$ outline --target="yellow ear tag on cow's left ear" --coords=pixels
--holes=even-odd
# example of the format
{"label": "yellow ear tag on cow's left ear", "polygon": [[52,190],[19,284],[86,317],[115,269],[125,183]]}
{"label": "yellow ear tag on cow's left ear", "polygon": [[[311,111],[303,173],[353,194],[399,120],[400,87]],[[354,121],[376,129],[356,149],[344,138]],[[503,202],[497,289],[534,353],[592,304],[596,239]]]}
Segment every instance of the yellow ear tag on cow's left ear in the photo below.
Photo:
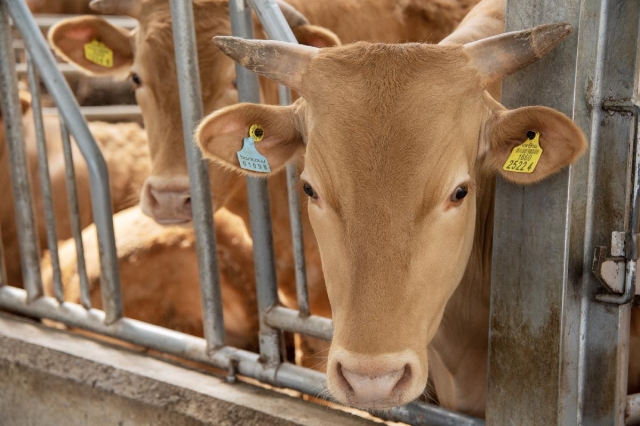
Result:
{"label": "yellow ear tag on cow's left ear", "polygon": [[108,68],[113,68],[113,51],[103,43],[97,40],[92,41],[84,45],[84,54],[86,59],[91,62],[98,65]]}
{"label": "yellow ear tag on cow's left ear", "polygon": [[518,173],[533,173],[542,155],[543,151],[539,144],[539,132],[528,131],[527,136],[527,140],[513,148],[512,152],[503,166],[503,170]]}
{"label": "yellow ear tag on cow's left ear", "polygon": [[255,124],[250,127],[249,135],[251,135],[243,140],[243,146],[241,150],[237,151],[237,157],[241,168],[243,169],[261,173],[269,173],[271,170],[267,158],[258,152],[254,143],[261,141],[264,137],[264,130],[259,124]]}

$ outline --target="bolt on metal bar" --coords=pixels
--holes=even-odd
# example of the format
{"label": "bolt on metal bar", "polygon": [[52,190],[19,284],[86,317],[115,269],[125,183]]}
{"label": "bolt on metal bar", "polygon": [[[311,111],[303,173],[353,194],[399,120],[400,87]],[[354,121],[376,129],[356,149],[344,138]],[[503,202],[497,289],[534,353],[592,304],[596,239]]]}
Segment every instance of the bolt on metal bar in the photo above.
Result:
{"label": "bolt on metal bar", "polygon": [[[25,2],[2,0],[2,4],[7,8],[13,20],[14,27],[18,30],[23,41],[41,75],[42,80],[56,103],[87,164],[90,180],[91,197],[93,217],[97,232],[100,256],[102,302],[106,313],[105,320],[109,325],[122,317],[122,307],[120,281],[112,217],[113,213],[111,202],[107,165],[85,121],[80,113],[78,104],[63,76],[57,68],[57,63],[47,43],[38,27]],[[8,31],[7,18],[0,22],[4,31]],[[12,62],[10,72],[14,72],[15,66]],[[10,64],[3,60],[1,64]]]}
{"label": "bolt on metal bar", "polygon": [[180,95],[185,148],[187,155],[194,225],[196,233],[196,245],[203,310],[203,323],[205,336],[210,351],[225,345],[225,333],[222,301],[214,227],[214,223],[208,167],[192,138],[196,124],[203,118],[203,112],[197,51],[192,3],[179,0],[170,0],[171,8],[175,53]]}
{"label": "bolt on metal bar", "polygon": [[53,204],[53,198],[51,182],[49,171],[47,148],[40,98],[40,83],[35,66],[28,52],[26,52],[27,70],[29,87],[31,95],[31,108],[33,113],[35,133],[37,144],[37,149],[40,183],[42,190],[48,248],[52,266],[54,294],[57,300],[61,303],[64,300],[62,278],[58,250],[58,240],[56,226],[55,210]]}
{"label": "bolt on metal bar", "polygon": [[[204,339],[182,333],[128,318],[123,318],[119,321],[110,325],[105,324],[105,313],[99,309],[86,310],[78,304],[67,302],[61,307],[52,297],[43,297],[30,304],[26,303],[27,293],[22,289],[6,286],[0,288],[0,309],[25,315],[48,319],[146,347],[165,353],[228,371],[232,361],[237,363],[234,369],[237,374],[258,379],[263,377],[263,364],[259,356],[254,353],[225,346],[220,348],[211,355],[207,354],[207,344]],[[427,424],[435,426],[448,426],[452,425],[479,426],[485,425],[482,420],[452,412],[443,408],[424,403],[413,403],[404,407],[394,408],[380,416],[384,418],[414,424]],[[274,382],[276,386],[292,389],[314,396],[325,397],[326,379],[325,374],[284,362],[274,373]]]}
{"label": "bolt on metal bar", "polygon": [[[292,234],[298,309],[301,316],[305,317],[310,315],[305,259],[300,197],[298,190],[298,182],[299,178],[298,165],[295,163],[291,163],[286,166],[290,223]],[[269,38],[275,40],[298,43],[280,8],[274,0],[249,0],[250,4],[256,12]],[[284,106],[291,104],[291,94],[290,89],[282,85],[278,85],[280,104]]]}
{"label": "bolt on metal bar", "polygon": [[[247,186],[249,197],[250,224],[252,231],[257,294],[260,319],[260,330],[259,337],[261,357],[267,367],[276,367],[281,362],[280,341],[278,330],[272,328],[265,322],[265,313],[278,303],[277,285],[273,244],[271,226],[270,209],[267,180],[247,177]],[[253,23],[251,10],[244,0],[230,0],[229,6],[232,34],[238,37],[253,38]],[[257,76],[236,63],[236,74],[240,102],[260,103],[260,90]]]}
{"label": "bolt on metal bar", "polygon": [[42,283],[40,273],[40,253],[31,194],[31,186],[24,143],[22,124],[22,111],[18,92],[14,58],[11,46],[12,35],[6,6],[11,2],[1,1],[0,6],[0,86],[2,113],[5,129],[5,137],[9,153],[11,181],[14,198],[17,230],[23,280],[24,286],[29,296],[29,302],[42,296]]}
{"label": "bolt on metal bar", "polygon": [[65,181],[66,185],[68,206],[72,235],[75,242],[77,262],[77,268],[80,284],[80,293],[82,305],[87,309],[91,309],[90,291],[87,273],[82,236],[82,228],[76,181],[75,171],[70,136],[67,128],[61,115],[60,117],[60,129],[62,138],[63,152],[65,164]]}

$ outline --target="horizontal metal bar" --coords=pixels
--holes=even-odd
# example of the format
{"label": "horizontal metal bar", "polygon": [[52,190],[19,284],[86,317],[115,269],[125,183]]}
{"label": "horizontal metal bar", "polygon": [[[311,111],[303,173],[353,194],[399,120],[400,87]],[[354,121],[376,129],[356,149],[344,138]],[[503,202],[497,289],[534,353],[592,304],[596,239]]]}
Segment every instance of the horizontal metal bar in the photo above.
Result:
{"label": "horizontal metal bar", "polygon": [[636,425],[640,424],[640,394],[634,394],[628,396],[627,400],[627,404],[625,412],[625,424],[630,425]]}
{"label": "horizontal metal bar", "polygon": [[[118,105],[114,106],[86,106],[79,109],[80,112],[87,121],[123,122],[130,121],[141,122],[142,118],[142,115],[140,107],[136,105]],[[59,115],[59,111],[58,108],[52,107],[47,107],[43,108],[43,115]]]}
{"label": "horizontal metal bar", "polygon": [[[258,354],[225,346],[208,355],[206,341],[201,338],[192,336],[128,318],[122,318],[109,325],[105,325],[105,312],[95,309],[87,310],[77,304],[66,302],[61,305],[52,297],[42,297],[27,305],[26,300],[27,296],[24,290],[4,285],[0,290],[0,308],[12,312],[61,322],[69,326],[83,329],[183,358],[224,370],[228,370],[231,359],[237,360],[237,373],[244,376],[261,379],[264,366]],[[391,420],[438,426],[460,425],[469,426],[480,426],[484,424],[482,420],[462,415],[425,403],[415,403],[390,410],[381,417]],[[281,363],[276,370],[272,385],[291,389],[322,398],[326,397],[325,374],[287,363]]]}
{"label": "horizontal metal bar", "polygon": [[[70,64],[66,63],[58,63],[57,67],[63,75],[68,76],[87,76],[83,73],[77,68]],[[23,63],[18,63],[15,68],[17,73],[19,77],[24,77],[27,73],[27,64]]]}
{"label": "horizontal metal bar", "polygon": [[298,333],[329,341],[332,339],[333,331],[332,321],[330,319],[318,316],[301,316],[298,311],[279,306],[275,306],[265,313],[265,321],[271,327],[294,333]]}

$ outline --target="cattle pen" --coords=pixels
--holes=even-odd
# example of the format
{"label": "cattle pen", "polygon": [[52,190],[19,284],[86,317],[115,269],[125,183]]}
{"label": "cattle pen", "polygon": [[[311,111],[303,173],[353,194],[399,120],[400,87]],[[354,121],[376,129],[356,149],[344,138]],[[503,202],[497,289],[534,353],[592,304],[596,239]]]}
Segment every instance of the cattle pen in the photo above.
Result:
{"label": "cattle pen", "polygon": [[[637,103],[640,3],[632,0],[508,0],[506,31],[552,22],[569,22],[575,31],[554,53],[503,82],[502,102],[505,106],[542,105],[552,107],[570,116],[588,137],[588,157],[537,186],[517,187],[498,178],[495,206],[486,420],[476,418],[421,401],[374,414],[382,419],[418,425],[619,425],[640,423],[640,394],[627,396],[631,311],[636,289],[636,262],[638,257],[640,169],[640,108]],[[204,116],[191,1],[170,0],[184,137],[187,156],[202,305],[204,339],[124,317],[107,165],[34,17],[24,1],[0,0],[0,87],[2,112],[9,152],[24,290],[7,284],[0,245],[0,309],[31,318],[50,320],[227,372],[227,381],[233,383],[238,375],[314,397],[326,398],[324,374],[286,361],[283,332],[302,334],[330,342],[334,330],[330,319],[310,314],[305,268],[297,164],[286,166],[298,311],[279,305],[267,180],[247,176],[259,319],[259,353],[235,348],[226,343],[211,194],[207,166],[193,140],[194,129]],[[46,214],[48,246],[39,248],[21,122],[17,74],[26,72],[29,78],[37,139],[44,139],[38,82],[40,78],[54,100],[62,119],[63,139],[68,146],[72,135],[88,165],[93,219],[97,229],[100,259],[102,311],[91,307],[87,280],[82,280],[83,304],[63,302],[63,284],[59,272],[54,278],[55,297],[44,296],[40,263],[41,250],[49,249],[54,271],[60,270],[53,215]],[[233,36],[253,38],[255,12],[270,39],[296,43],[295,37],[275,0],[228,0]],[[261,103],[258,75],[236,65],[239,101]],[[67,174],[73,235],[78,242],[78,259],[84,257],[73,172]],[[38,154],[46,213],[54,211],[43,141]],[[27,54],[27,68],[16,66],[12,27],[19,33]],[[291,104],[290,89],[279,86],[280,105]],[[0,335],[13,323],[0,317]],[[79,275],[86,274],[79,260]]]}

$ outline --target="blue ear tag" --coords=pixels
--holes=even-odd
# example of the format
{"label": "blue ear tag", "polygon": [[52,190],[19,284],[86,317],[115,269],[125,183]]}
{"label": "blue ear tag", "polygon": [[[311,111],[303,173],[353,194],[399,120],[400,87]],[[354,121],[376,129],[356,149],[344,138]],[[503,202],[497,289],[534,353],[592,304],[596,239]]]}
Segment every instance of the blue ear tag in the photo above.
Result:
{"label": "blue ear tag", "polygon": [[237,157],[241,168],[247,170],[264,173],[271,173],[267,158],[258,152],[255,146],[255,142],[263,139],[264,133],[260,125],[255,124],[250,127],[250,136],[244,139],[243,148],[237,152]]}

